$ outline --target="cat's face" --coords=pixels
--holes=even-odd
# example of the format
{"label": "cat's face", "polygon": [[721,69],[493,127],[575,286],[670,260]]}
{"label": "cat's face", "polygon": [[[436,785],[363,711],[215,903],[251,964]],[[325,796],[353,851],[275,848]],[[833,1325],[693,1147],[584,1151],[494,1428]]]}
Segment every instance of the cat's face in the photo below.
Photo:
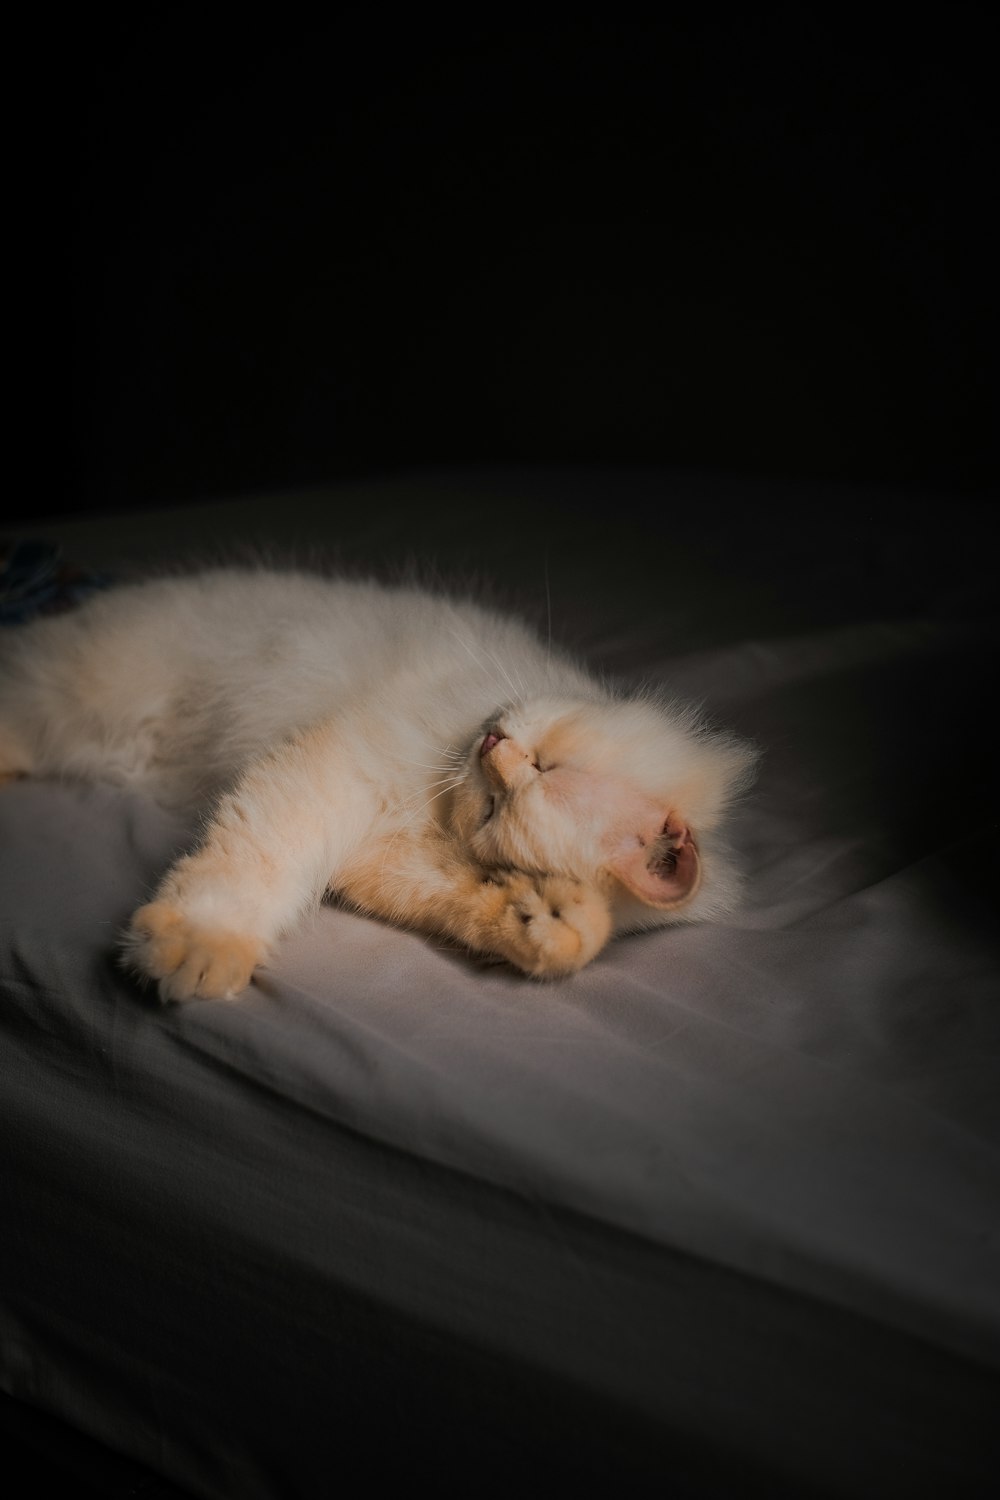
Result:
{"label": "cat's face", "polygon": [[613,877],[626,894],[665,913],[689,905],[700,887],[703,871],[699,837],[714,827],[741,763],[745,771],[748,752],[700,733],[695,727],[646,702],[580,703],[533,700],[500,710],[477,733],[467,752],[463,782],[455,790],[451,824],[476,860],[484,866],[569,874],[585,880]]}

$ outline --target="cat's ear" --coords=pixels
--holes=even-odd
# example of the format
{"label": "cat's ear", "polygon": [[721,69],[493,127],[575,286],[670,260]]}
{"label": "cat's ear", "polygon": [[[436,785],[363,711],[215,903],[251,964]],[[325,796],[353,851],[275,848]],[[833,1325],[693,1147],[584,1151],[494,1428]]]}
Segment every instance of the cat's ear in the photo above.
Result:
{"label": "cat's ear", "polygon": [[610,871],[632,895],[645,904],[663,910],[678,908],[690,901],[697,892],[701,879],[701,863],[696,843],[688,826],[672,815],[664,821],[659,831],[652,830],[653,838],[641,833],[613,855],[608,865]]}

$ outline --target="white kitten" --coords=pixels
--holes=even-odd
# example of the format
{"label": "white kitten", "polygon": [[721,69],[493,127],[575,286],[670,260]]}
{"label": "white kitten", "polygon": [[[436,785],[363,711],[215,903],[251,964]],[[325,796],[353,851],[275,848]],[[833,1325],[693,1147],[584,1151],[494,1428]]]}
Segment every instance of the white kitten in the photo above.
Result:
{"label": "white kitten", "polygon": [[572,972],[593,958],[614,931],[718,915],[736,899],[737,878],[716,837],[725,807],[751,776],[755,752],[734,738],[705,731],[694,714],[647,695],[627,696],[604,687],[507,616],[423,591],[295,573],[231,569],[119,587],[70,614],[7,631],[0,668],[0,780],[21,774],[96,777],[137,786],[167,805],[203,806],[207,827],[199,847],[168,870],[153,902],[137,910],[125,939],[130,961],[170,999],[234,996],[308,906],[330,890],[370,913],[449,936],[542,978]]}

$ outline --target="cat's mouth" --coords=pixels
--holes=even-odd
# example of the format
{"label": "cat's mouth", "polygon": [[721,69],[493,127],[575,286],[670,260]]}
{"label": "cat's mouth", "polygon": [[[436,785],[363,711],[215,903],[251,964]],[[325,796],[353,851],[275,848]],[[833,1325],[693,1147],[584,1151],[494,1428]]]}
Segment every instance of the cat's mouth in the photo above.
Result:
{"label": "cat's mouth", "polygon": [[488,756],[498,743],[507,737],[496,729],[491,729],[485,736],[480,747],[480,758],[482,759]]}

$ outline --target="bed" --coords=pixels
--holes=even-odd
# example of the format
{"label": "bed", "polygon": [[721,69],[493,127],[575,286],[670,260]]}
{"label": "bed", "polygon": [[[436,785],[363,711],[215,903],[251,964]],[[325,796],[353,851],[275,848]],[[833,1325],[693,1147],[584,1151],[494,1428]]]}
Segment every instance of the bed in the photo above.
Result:
{"label": "bed", "polygon": [[76,562],[120,578],[168,564],[260,552],[394,575],[414,559],[450,580],[475,575],[603,671],[664,682],[764,748],[761,776],[732,824],[748,877],[745,905],[721,926],[683,927],[620,940],[575,978],[543,987],[438,942],[328,906],[289,941],[241,1002],[160,1007],[114,964],[114,934],[193,830],[143,800],[108,787],[22,782],[0,790],[0,1016],[3,1201],[0,1386],[203,1500],[328,1496],[348,1482],[432,1483],[445,1493],[508,1493],[512,1485],[612,1485],[624,1494],[820,1496],[986,1494],[996,1475],[1000,1347],[1000,990],[997,982],[995,748],[985,728],[998,641],[985,504],[907,494],[761,483],[665,470],[504,470],[420,473],[156,512],[33,525]]}

